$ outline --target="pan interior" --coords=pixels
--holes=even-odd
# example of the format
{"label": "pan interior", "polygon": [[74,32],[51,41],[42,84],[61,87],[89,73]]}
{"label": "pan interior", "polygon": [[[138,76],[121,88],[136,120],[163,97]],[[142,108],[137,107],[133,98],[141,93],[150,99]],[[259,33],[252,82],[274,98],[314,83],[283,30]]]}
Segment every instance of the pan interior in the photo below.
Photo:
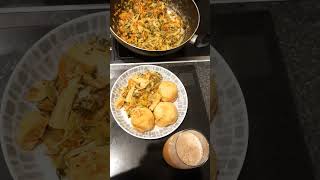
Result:
{"label": "pan interior", "polygon": [[[168,11],[173,11],[177,13],[182,19],[185,26],[185,34],[182,43],[179,44],[182,45],[189,41],[197,29],[199,24],[200,18],[199,12],[197,7],[193,1],[194,0],[157,0],[160,1],[165,2],[167,6]],[[112,30],[114,34],[118,36],[117,38],[124,42],[127,44],[129,44],[119,37],[119,34],[117,34],[118,30],[117,23],[118,25],[118,16],[115,14],[123,9],[123,5],[126,0],[111,0],[111,30]],[[136,48],[140,49],[142,48],[137,47]],[[130,44],[132,47],[133,45]],[[173,49],[176,47],[172,48]]]}

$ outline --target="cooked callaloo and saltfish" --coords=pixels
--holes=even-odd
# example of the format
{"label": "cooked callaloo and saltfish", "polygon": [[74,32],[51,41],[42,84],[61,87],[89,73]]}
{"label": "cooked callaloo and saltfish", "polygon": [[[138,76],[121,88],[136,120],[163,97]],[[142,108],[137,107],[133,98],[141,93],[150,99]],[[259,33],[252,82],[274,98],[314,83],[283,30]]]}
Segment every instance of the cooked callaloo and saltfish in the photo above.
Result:
{"label": "cooked callaloo and saltfish", "polygon": [[173,102],[177,99],[178,95],[178,91],[177,86],[175,83],[168,81],[163,81],[162,75],[160,73],[153,71],[146,71],[146,72],[137,74],[129,78],[127,86],[120,89],[119,92],[119,97],[116,102],[115,106],[118,110],[122,108],[126,111],[131,120],[132,125],[136,130],[140,132],[144,132],[152,130],[155,126],[162,127],[166,127],[173,124],[177,121],[178,115],[177,109]]}
{"label": "cooked callaloo and saltfish", "polygon": [[59,175],[64,176],[71,180],[100,180],[108,177],[109,167],[109,106],[108,102],[109,86],[109,79],[107,75],[107,61],[106,59],[109,55],[109,42],[104,39],[94,37],[90,42],[76,44],[65,53],[59,61],[58,72],[54,80],[42,80],[33,84],[31,88],[27,90],[25,97],[27,101],[34,103],[37,109],[31,112],[27,112],[20,122],[17,134],[17,144],[24,150],[32,150],[39,144],[44,144],[46,148],[46,154],[51,157]]}
{"label": "cooked callaloo and saltfish", "polygon": [[186,26],[187,26],[182,17],[163,0],[128,0],[122,3],[122,7],[116,11],[114,15],[117,20],[115,26],[117,26],[117,34],[126,42],[139,48],[147,50],[168,50],[174,48],[178,46],[183,42],[185,34]]}

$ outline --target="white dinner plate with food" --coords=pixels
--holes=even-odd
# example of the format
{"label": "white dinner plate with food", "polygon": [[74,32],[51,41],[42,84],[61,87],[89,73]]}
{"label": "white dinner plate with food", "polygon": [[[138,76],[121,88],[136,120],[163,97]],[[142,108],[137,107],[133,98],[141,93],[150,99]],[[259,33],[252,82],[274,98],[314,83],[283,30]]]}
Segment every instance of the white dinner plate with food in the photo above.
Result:
{"label": "white dinner plate with food", "polygon": [[[216,88],[215,94],[210,96],[217,98],[211,98],[217,100],[210,103],[216,103],[217,109],[210,127],[211,132],[210,135],[210,142],[213,146],[215,153],[215,159],[218,160],[212,164],[217,164],[217,167],[212,167],[212,173],[217,175],[211,177],[220,180],[237,180],[244,162],[247,150],[249,131],[248,116],[244,97],[239,84],[235,76],[227,63],[219,53],[211,46],[211,71]],[[212,106],[214,110],[216,106]]]}
{"label": "white dinner plate with food", "polygon": [[160,66],[150,65],[140,65],[126,71],[116,80],[111,90],[110,101],[110,106],[113,117],[119,126],[125,131],[133,136],[143,139],[156,139],[164,137],[170,134],[180,126],[184,119],[187,112],[188,104],[188,99],[186,90],[183,84],[175,74],[168,70]]}
{"label": "white dinner plate with food", "polygon": [[[64,24],[49,32],[33,45],[22,58],[15,68],[9,80],[3,95],[1,106],[1,116],[0,127],[1,145],[6,163],[14,180],[53,180],[66,179],[70,180],[89,179],[100,179],[108,176],[109,163],[107,150],[109,150],[107,137],[109,113],[109,102],[105,103],[104,99],[108,99],[109,80],[108,61],[110,46],[100,46],[108,41],[109,35],[109,12],[100,12],[77,18]],[[83,108],[88,108],[87,120],[83,119]],[[85,98],[93,104],[83,104],[84,100],[79,97]],[[102,103],[97,106],[91,106],[98,101]],[[98,41],[97,37],[105,37]],[[87,80],[83,77],[86,72]],[[103,62],[97,66],[96,62]],[[96,95],[96,101],[92,97]],[[102,78],[97,82],[98,77]],[[94,120],[89,123],[89,119]],[[98,166],[100,170],[96,171]]]}

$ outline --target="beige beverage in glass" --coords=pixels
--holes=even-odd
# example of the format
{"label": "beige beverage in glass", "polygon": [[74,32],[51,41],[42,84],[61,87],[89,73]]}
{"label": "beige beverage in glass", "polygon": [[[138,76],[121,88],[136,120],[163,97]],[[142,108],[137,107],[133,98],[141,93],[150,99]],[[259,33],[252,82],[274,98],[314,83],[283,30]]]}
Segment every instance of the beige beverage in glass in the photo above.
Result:
{"label": "beige beverage in glass", "polygon": [[204,164],[208,160],[209,156],[209,144],[207,140],[203,134],[195,130],[184,130],[179,132],[178,132],[170,137],[166,142],[163,148],[163,156],[166,162],[170,165],[175,168],[182,169],[189,169],[198,167]]}

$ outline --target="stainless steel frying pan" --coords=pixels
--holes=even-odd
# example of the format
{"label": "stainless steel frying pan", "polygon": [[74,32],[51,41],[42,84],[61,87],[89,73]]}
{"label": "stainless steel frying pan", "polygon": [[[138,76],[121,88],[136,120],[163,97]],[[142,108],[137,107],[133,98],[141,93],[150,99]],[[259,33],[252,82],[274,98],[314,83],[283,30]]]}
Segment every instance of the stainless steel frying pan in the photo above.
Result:
{"label": "stainless steel frying pan", "polygon": [[171,49],[165,50],[149,50],[140,48],[136,46],[130,44],[123,40],[120,36],[116,34],[117,30],[117,25],[118,17],[114,15],[117,10],[122,8],[122,3],[126,0],[111,0],[111,24],[110,29],[112,34],[117,40],[117,41],[130,50],[136,53],[147,56],[160,56],[170,54],[175,52],[182,48],[188,42],[193,44],[196,42],[198,35],[195,34],[199,26],[200,22],[200,15],[199,10],[194,0],[165,0],[169,5],[169,7],[177,11],[185,21],[187,23],[187,27],[185,33],[186,33],[183,42],[177,47]]}

